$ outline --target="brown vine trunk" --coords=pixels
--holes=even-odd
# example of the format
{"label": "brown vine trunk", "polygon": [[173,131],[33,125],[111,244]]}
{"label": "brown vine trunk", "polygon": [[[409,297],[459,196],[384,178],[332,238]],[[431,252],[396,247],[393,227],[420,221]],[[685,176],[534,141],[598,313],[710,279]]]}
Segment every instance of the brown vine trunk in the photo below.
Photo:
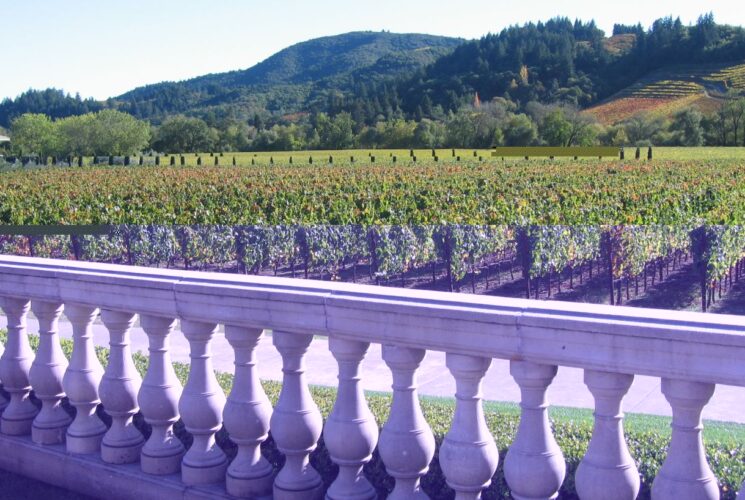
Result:
{"label": "brown vine trunk", "polygon": [[570,266],[569,269],[569,286],[572,291],[574,288],[574,271],[573,266]]}

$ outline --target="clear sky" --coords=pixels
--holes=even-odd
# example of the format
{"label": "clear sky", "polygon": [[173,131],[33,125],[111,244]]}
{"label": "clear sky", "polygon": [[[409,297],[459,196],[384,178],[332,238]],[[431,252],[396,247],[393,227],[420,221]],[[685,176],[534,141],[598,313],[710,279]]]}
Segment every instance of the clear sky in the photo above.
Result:
{"label": "clear sky", "polygon": [[679,16],[685,24],[694,22],[701,13],[712,11],[718,23],[745,25],[745,9],[741,0],[711,0],[707,2],[687,0],[454,0],[65,0],[0,0],[0,98],[13,97],[30,88],[54,87],[101,99],[118,95],[137,86],[167,80],[180,80],[209,73],[250,67],[285,47],[311,38],[360,30],[426,33],[471,38],[498,31],[509,25],[549,19],[558,15],[594,21],[609,34],[614,23],[650,25],[654,19],[668,15]]}

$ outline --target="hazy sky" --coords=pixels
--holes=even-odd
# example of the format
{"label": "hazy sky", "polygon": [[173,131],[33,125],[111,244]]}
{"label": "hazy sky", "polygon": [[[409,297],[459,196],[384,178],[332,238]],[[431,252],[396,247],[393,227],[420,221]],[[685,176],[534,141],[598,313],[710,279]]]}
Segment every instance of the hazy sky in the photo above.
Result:
{"label": "hazy sky", "polygon": [[740,0],[712,0],[705,2],[686,0],[627,0],[623,1],[589,0],[303,0],[0,0],[0,97],[14,97],[29,88],[55,87],[100,99],[118,95],[137,86],[167,80],[180,80],[208,73],[247,68],[289,45],[312,38],[358,30],[428,33],[474,39],[513,24],[549,19],[558,15],[586,20],[593,19],[609,34],[615,22],[649,26],[654,19],[668,15],[680,16],[685,24],[694,22],[701,13],[711,11],[719,23],[745,25],[745,11]]}

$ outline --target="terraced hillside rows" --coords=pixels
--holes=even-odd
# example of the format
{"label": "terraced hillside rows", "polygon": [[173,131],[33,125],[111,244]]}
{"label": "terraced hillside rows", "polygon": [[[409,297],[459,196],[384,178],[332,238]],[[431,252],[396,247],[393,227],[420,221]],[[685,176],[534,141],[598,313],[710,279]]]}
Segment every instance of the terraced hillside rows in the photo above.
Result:
{"label": "terraced hillside rows", "polygon": [[617,123],[637,113],[644,111],[664,117],[670,116],[677,111],[686,107],[694,106],[706,111],[711,111],[729,90],[745,90],[745,64],[739,63],[689,66],[678,66],[656,71],[598,105],[588,109],[587,113],[592,115],[605,124]]}
{"label": "terraced hillside rows", "polygon": [[726,67],[705,77],[703,80],[715,82],[724,82],[725,87],[729,89],[745,90],[745,64],[742,64],[733,66]]}

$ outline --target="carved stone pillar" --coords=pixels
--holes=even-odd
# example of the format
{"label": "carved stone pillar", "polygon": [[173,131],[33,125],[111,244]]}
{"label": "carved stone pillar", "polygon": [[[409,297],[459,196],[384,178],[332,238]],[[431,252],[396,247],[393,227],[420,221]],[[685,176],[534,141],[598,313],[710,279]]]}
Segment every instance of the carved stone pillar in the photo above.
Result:
{"label": "carved stone pillar", "polygon": [[673,414],[672,423],[672,436],[667,456],[654,481],[652,488],[652,499],[657,500],[714,500],[720,498],[718,483],[707,462],[701,434],[702,429],[701,412],[712,396],[715,388],[715,384],[710,384],[667,379],[662,379],[662,391],[671,406]]}
{"label": "carved stone pillar", "polygon": [[511,361],[509,370],[521,389],[521,418],[516,438],[508,450],[504,464],[505,478],[511,489],[514,500],[543,499],[552,499],[557,497],[566,473],[565,461],[552,433],[547,412],[546,391],[558,371],[556,366],[538,364],[522,361]]}
{"label": "carved stone pillar", "polygon": [[[2,414],[9,402],[9,399],[6,397],[4,392],[0,392],[0,419]],[[4,348],[1,342],[0,344],[0,360],[2,357],[3,352],[4,354]],[[2,389],[2,380],[0,377],[0,389]]]}
{"label": "carved stone pillar", "polygon": [[5,349],[0,360],[0,376],[4,389],[10,395],[10,401],[4,410],[0,419],[0,432],[8,435],[19,436],[31,434],[32,423],[38,412],[29,397],[31,389],[29,378],[30,369],[34,355],[29,345],[27,333],[27,316],[31,303],[25,299],[1,298],[0,303],[7,317],[7,340]]}
{"label": "carved stone pillar", "polygon": [[176,319],[145,315],[140,315],[140,323],[149,340],[149,365],[138,395],[138,402],[146,422],[152,426],[151,435],[142,448],[140,460],[143,472],[156,475],[167,475],[179,472],[185,447],[173,432],[173,425],[179,420],[178,402],[182,392],[182,387],[174,371],[169,351],[169,338],[176,324]]}
{"label": "carved stone pillar", "polygon": [[397,480],[394,489],[388,497],[389,500],[428,499],[427,495],[421,489],[420,480],[427,472],[435,450],[435,440],[433,434],[422,413],[418,398],[415,373],[425,355],[425,350],[386,345],[382,346],[383,359],[391,370],[393,377],[393,399],[389,417],[382,430],[378,447],[380,455],[389,474]]}
{"label": "carved stone pillar", "polygon": [[635,500],[640,488],[639,473],[627,447],[623,429],[623,413],[621,409],[622,399],[628,391],[634,379],[633,375],[584,370],[584,381],[595,399],[595,418],[593,434],[586,453],[578,468],[575,478],[576,490],[582,500]]}
{"label": "carved stone pillar", "polygon": [[133,417],[139,411],[137,397],[142,381],[132,359],[129,336],[135,317],[133,313],[102,310],[101,317],[110,334],[110,352],[109,361],[99,388],[100,396],[105,410],[112,418],[112,425],[102,439],[101,454],[104,462],[116,464],[134,463],[139,460],[144,438],[140,432],[133,424]]}
{"label": "carved stone pillar", "polygon": [[92,325],[98,314],[98,309],[88,306],[66,305],[65,313],[73,326],[73,351],[69,366],[63,378],[63,386],[70,402],[77,410],[75,418],[67,430],[66,441],[68,452],[78,454],[90,454],[99,452],[103,436],[107,430],[106,426],[95,413],[100,401],[98,389],[103,373],[103,369],[96,355],[92,339]]}
{"label": "carved stone pillar", "polygon": [[329,347],[338,364],[338,386],[337,397],[323,431],[324,441],[332,460],[339,466],[339,474],[329,488],[326,497],[332,500],[360,500],[373,499],[377,497],[375,490],[363,474],[363,466],[370,461],[378,439],[378,426],[367,404],[360,384],[359,367],[369,347],[369,343],[340,339],[331,336],[329,340]]}
{"label": "carved stone pillar", "polygon": [[275,479],[273,492],[275,500],[313,500],[321,497],[323,487],[320,475],[309,463],[309,455],[316,448],[323,424],[321,413],[312,398],[304,374],[305,369],[304,357],[312,340],[312,335],[273,331],[272,336],[274,345],[283,357],[283,379],[281,392],[270,422],[272,434],[278,448],[286,457],[285,463]]}
{"label": "carved stone pillar", "polygon": [[225,396],[218,383],[212,366],[210,344],[211,339],[217,330],[217,324],[196,322],[183,320],[181,323],[182,331],[189,342],[191,362],[188,379],[179,402],[179,410],[187,431],[193,435],[193,443],[184,456],[182,462],[182,481],[188,485],[208,484],[224,481],[227,466],[227,457],[215,440],[215,435],[222,425],[222,415],[226,400]]}
{"label": "carved stone pillar", "polygon": [[63,376],[68,366],[68,362],[61,348],[58,332],[58,322],[64,308],[61,303],[33,302],[32,309],[39,322],[39,348],[30,370],[30,380],[37,398],[42,401],[42,408],[34,420],[32,427],[32,438],[35,443],[47,445],[64,443],[66,431],[72,420],[66,411],[62,408],[61,403],[65,395],[62,385]]}
{"label": "carved stone pillar", "polygon": [[262,456],[260,446],[267,438],[272,410],[271,404],[262,387],[255,368],[254,350],[263,336],[263,330],[230,325],[225,325],[225,336],[235,352],[235,374],[232,388],[223,413],[223,421],[232,441],[238,446],[238,453],[227,469],[226,486],[228,493],[237,497],[250,498],[268,496],[272,495],[273,479],[273,469],[270,463]]}
{"label": "carved stone pillar", "polygon": [[499,456],[495,442],[485,422],[481,400],[481,383],[492,359],[447,353],[446,364],[456,382],[456,408],[451,427],[440,448],[439,460],[448,485],[456,491],[456,500],[479,499],[484,488],[488,487],[497,468]]}

